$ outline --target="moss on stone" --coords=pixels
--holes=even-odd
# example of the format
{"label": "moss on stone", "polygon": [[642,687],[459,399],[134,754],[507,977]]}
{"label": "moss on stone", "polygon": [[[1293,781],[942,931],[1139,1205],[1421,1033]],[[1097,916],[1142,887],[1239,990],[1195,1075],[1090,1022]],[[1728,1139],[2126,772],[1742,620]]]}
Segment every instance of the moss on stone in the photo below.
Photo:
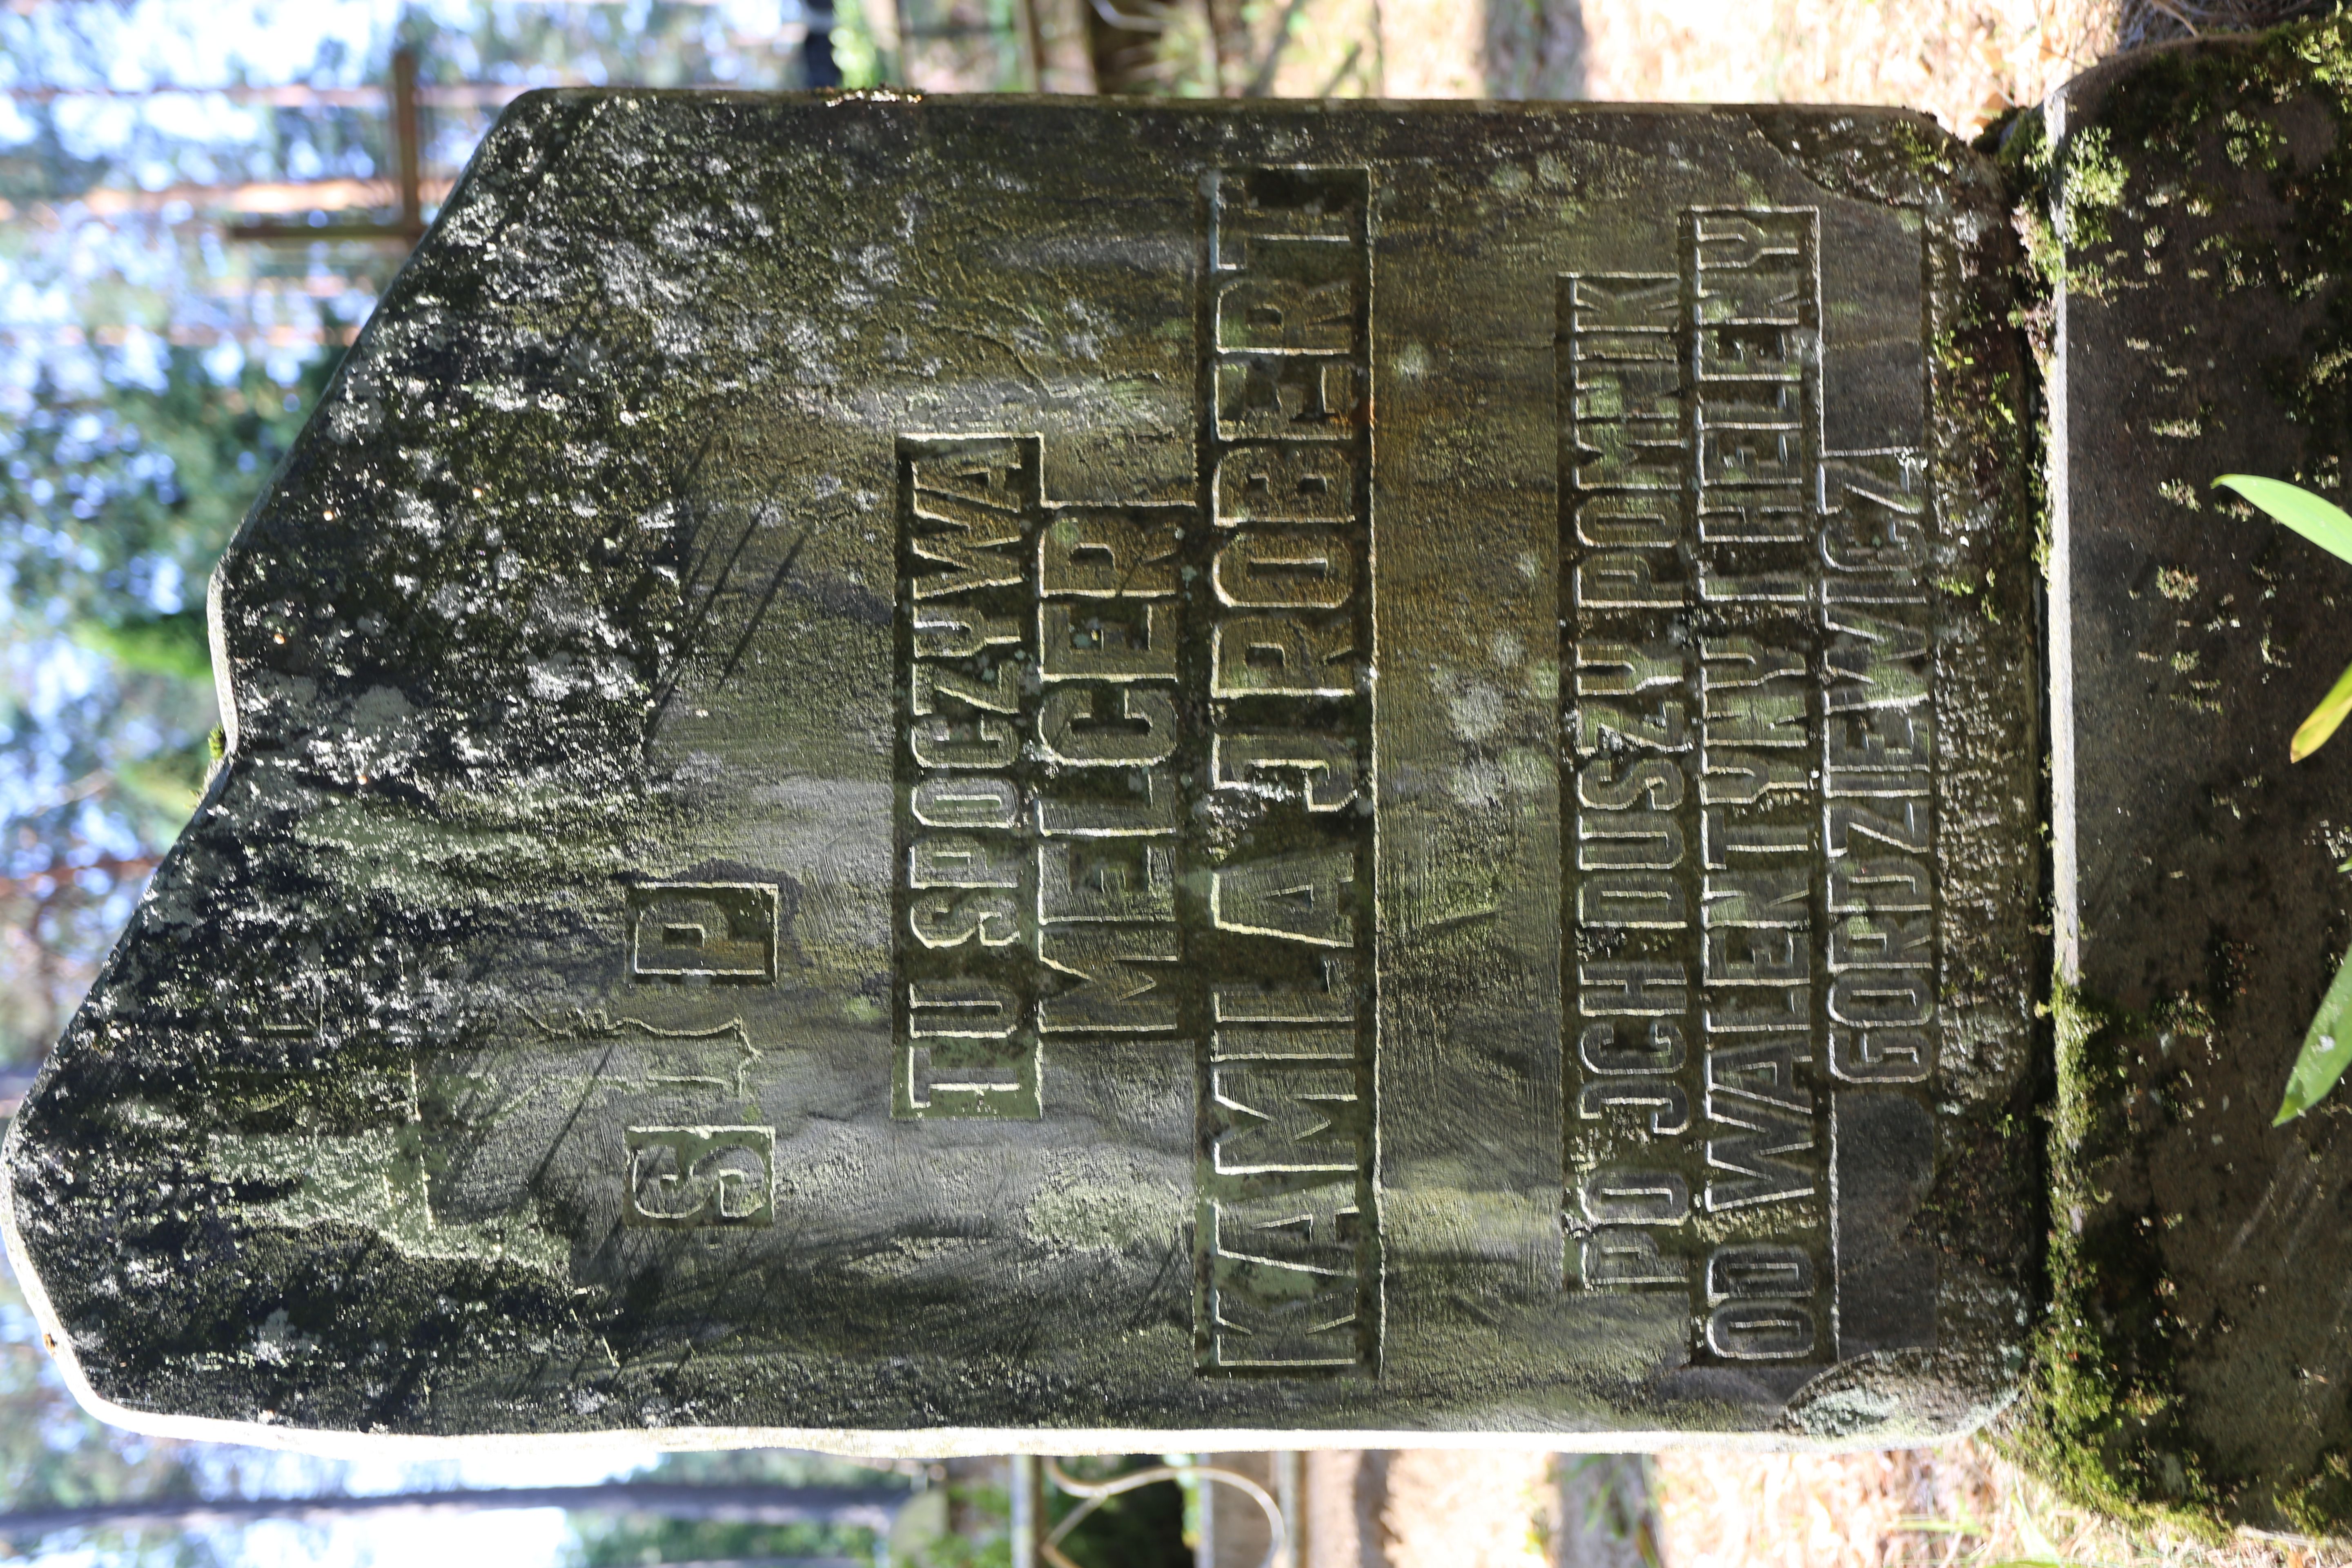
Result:
{"label": "moss on stone", "polygon": [[[2277,237],[2251,221],[2203,237],[2188,265],[2210,282],[2217,298],[2245,289],[2273,289],[2292,300],[2311,296],[2342,274],[2352,226],[2352,20],[2341,13],[2221,47],[2159,50],[2116,85],[2099,109],[2099,123],[2071,135],[2060,156],[2066,172],[2057,204],[2068,279],[2105,277],[2119,254],[2141,244],[2140,224],[2164,229],[2175,216],[2210,217],[2223,205],[2198,174],[2203,161],[2217,157],[2233,168],[2259,170],[2289,216]],[[2273,389],[2289,418],[2333,446],[2352,429],[2352,390],[2342,371],[2352,360],[2352,306],[2340,300],[2330,301],[2326,331],[2294,360],[2270,368]],[[2279,120],[2283,108],[2305,104],[2326,115],[2332,136],[2325,153],[2300,162]],[[2107,215],[2132,220],[2118,228]]]}
{"label": "moss on stone", "polygon": [[2029,1401],[2019,1426],[2004,1440],[2015,1458],[2075,1502],[2123,1520],[2216,1541],[2225,1532],[2208,1468],[2183,1431],[2169,1347],[2136,1320],[2158,1300],[2145,1277],[2162,1267],[2153,1246],[2105,1209],[2101,1167],[2126,1148],[2133,1138],[2126,1106],[2125,1040],[2171,1027],[2203,1033],[2212,1025],[2194,1004],[2171,1003],[2147,1018],[2130,1016],[2061,982],[2047,1005],[2056,1058],[2056,1092],[2049,1111],[2050,1230],[2047,1257],[2053,1302],[2034,1337]]}
{"label": "moss on stone", "polygon": [[[2188,443],[2233,425],[2277,452],[2271,472],[2336,489],[2352,428],[2352,301],[2340,283],[2352,263],[2352,16],[2339,14],[2252,37],[2151,50],[2118,60],[2069,90],[2063,117],[2022,112],[2002,129],[1996,155],[2019,204],[2027,331],[2044,349],[2053,323],[2037,289],[2085,301],[2090,318],[2158,298],[2189,331],[2292,310],[2306,321],[2258,372],[2262,395],[2195,412],[2147,430]],[[2158,1134],[2179,1120],[2180,1046],[2221,1045],[2214,1008],[2243,1033],[2228,978],[2219,970],[2148,976],[2150,988],[2202,987],[2131,1010],[2062,984],[2047,1003],[2056,1065],[2050,1131],[2049,1310],[2036,1332],[2030,1399],[2009,1444],[2017,1458],[2076,1501],[2130,1521],[2212,1539],[2240,1522],[2334,1535],[2352,1521],[2352,1463],[2342,1455],[2251,1467],[2206,1409],[2192,1409],[2188,1373],[2204,1352],[2190,1264],[2168,1265],[2164,1234],[2186,1217],[2150,1198],[2149,1164]],[[2170,563],[2147,582],[2151,595],[2183,603],[2198,584]]]}

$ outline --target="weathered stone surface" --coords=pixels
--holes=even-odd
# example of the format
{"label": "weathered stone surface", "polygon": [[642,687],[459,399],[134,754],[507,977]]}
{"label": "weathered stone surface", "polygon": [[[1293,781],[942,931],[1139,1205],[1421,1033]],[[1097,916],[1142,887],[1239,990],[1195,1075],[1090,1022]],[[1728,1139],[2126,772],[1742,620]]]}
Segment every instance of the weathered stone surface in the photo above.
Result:
{"label": "weathered stone surface", "polygon": [[2126,58],[2073,84],[2053,107],[2053,185],[2062,245],[2043,250],[2058,285],[2053,417],[2055,868],[2061,994],[2051,1331],[2042,1351],[2044,1458],[2094,1500],[2333,1532],[2352,1524],[2345,1282],[2352,1267],[2352,1143],[2342,1102],[2273,1129],[2289,1067],[2352,928],[2352,887],[2336,868],[2352,850],[2352,801],[2344,742],[2291,768],[2287,738],[2352,656],[2342,564],[2208,487],[2228,471],[2294,479],[2339,497],[2352,414],[2345,391],[2352,198],[2346,25],[2332,22],[2246,42],[2178,47]]}
{"label": "weathered stone surface", "polygon": [[121,1416],[440,1434],[663,1428],[685,1439],[1083,1447],[1089,1436],[1492,1434],[1622,1447],[1676,1431],[1885,1441],[1969,1426],[2011,1396],[2038,1217],[2023,1105],[2033,984],[2036,669],[2004,205],[1988,167],[1912,117],[1875,112],[1055,105],[566,93],[512,109],[381,311],[216,580],[230,753],[8,1145],[14,1238],[64,1356]]}

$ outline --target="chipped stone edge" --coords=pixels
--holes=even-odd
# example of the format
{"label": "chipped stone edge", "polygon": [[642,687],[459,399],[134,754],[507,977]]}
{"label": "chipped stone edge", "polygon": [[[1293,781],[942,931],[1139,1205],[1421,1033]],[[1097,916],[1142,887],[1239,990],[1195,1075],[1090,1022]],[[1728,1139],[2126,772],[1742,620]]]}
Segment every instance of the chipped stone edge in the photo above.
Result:
{"label": "chipped stone edge", "polygon": [[[1793,1432],[1557,1430],[1319,1429],[1070,1427],[810,1428],[701,1426],[573,1431],[512,1431],[456,1435],[358,1431],[161,1413],[121,1405],[98,1394],[80,1366],[76,1348],[30,1259],[19,1227],[14,1181],[0,1180],[0,1244],[68,1390],[87,1412],[111,1426],[152,1437],[236,1445],[334,1458],[437,1458],[514,1453],[688,1452],[738,1448],[784,1447],[853,1458],[909,1458],[1186,1452],[1432,1448],[1496,1452],[1645,1453],[1677,1447],[1755,1454],[1877,1452],[1886,1447],[1885,1433],[1827,1436]],[[1934,1442],[1965,1436],[1999,1410],[1978,1410],[1971,1419],[1924,1437]],[[0,1145],[0,1173],[13,1167],[21,1136],[14,1120]]]}

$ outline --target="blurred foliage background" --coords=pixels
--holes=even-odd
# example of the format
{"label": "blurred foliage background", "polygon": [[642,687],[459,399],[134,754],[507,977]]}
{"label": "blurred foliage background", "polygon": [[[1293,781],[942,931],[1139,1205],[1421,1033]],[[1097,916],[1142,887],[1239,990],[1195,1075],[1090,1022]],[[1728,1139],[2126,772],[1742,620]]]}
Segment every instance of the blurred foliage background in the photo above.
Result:
{"label": "blurred foliage background", "polygon": [[[533,86],[614,83],[791,89],[840,76],[798,0],[730,4],[215,3],[203,0],[19,0],[0,9],[0,1110],[13,1109],[197,798],[218,742],[204,598],[211,566],[291,444],[406,251],[404,237],[349,232],[399,215],[402,160],[388,81],[395,49],[415,59],[417,199],[427,217],[506,100]],[[566,1457],[551,1466],[331,1462],[217,1445],[143,1439],[100,1425],[71,1402],[12,1280],[0,1280],[0,1501],[9,1511],[135,1499],[423,1489],[458,1482],[594,1480],[613,1474],[803,1484],[873,1477],[855,1466],[791,1455]],[[463,1538],[517,1563],[612,1563],[779,1555],[873,1559],[871,1531],[584,1515],[577,1523],[486,1515]],[[34,1561],[210,1563],[403,1560],[454,1535],[356,1524],[255,1529],[81,1532],[5,1543]],[[270,223],[310,230],[289,239],[240,239],[238,228]]]}

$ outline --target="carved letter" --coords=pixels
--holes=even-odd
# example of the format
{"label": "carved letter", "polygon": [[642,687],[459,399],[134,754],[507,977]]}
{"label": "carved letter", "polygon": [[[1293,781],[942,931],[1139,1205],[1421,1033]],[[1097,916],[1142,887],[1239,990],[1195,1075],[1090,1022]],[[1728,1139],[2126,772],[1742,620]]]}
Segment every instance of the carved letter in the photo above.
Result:
{"label": "carved letter", "polygon": [[1580,1189],[1580,1200],[1586,1218],[1596,1224],[1682,1225],[1689,1218],[1690,1198],[1685,1181],[1675,1173],[1607,1167],[1588,1177]]}
{"label": "carved letter", "polygon": [[1594,1228],[1582,1238],[1580,1252],[1582,1279],[1586,1289],[1608,1289],[1651,1285],[1682,1285],[1687,1280],[1687,1262],[1661,1256],[1653,1234],[1634,1227],[1612,1226]]}
{"label": "carved letter", "polygon": [[966,1039],[1000,1039],[1011,1037],[1021,1022],[1020,1002],[1011,992],[988,981],[972,979],[915,980],[908,984],[908,1034],[913,1037]]}
{"label": "carved letter", "polygon": [[1175,920],[1173,849],[1162,844],[1137,844],[1130,840],[1114,840],[1107,844],[1047,843],[1037,846],[1038,911],[1040,922],[1167,921]]}
{"label": "carved letter", "polygon": [[925,947],[934,949],[959,946],[976,939],[983,948],[1008,945],[1020,935],[1016,902],[1013,893],[997,891],[954,891],[943,889],[926,893],[911,901],[908,911],[909,930]]}
{"label": "carved letter", "polygon": [[1828,1006],[1832,1020],[1853,1026],[1920,1026],[1933,1018],[1937,996],[1931,971],[1921,969],[1862,969],[1837,975],[1831,987]]}
{"label": "carved letter", "polygon": [[1177,829],[1175,790],[1166,775],[1159,771],[1138,771],[1129,776],[1140,784],[1128,798],[1092,796],[1081,799],[1040,798],[1035,805],[1039,832],[1048,837],[1097,837],[1172,835]]}
{"label": "carved letter", "polygon": [[1317,624],[1291,615],[1258,614],[1229,616],[1217,625],[1213,637],[1213,696],[1224,697],[1261,694],[1300,696],[1345,696],[1355,691],[1354,631],[1346,619]]}
{"label": "carved letter", "polygon": [[909,724],[909,748],[917,763],[927,768],[967,767],[999,768],[1009,766],[1019,752],[1019,736],[1012,725],[1000,720],[980,720],[967,727],[940,715]]}
{"label": "carved letter", "polygon": [[1063,688],[1049,694],[1041,707],[1038,722],[1041,742],[1054,760],[1076,766],[1129,766],[1160,763],[1174,753],[1177,743],[1177,716],[1172,699],[1161,691],[1124,689],[1119,692],[1118,715],[1129,722],[1142,725],[1141,731],[1101,726],[1080,729],[1080,721],[1093,720],[1095,690],[1083,688]]}
{"label": "carved letter", "polygon": [[1018,790],[1009,780],[995,777],[947,775],[924,779],[911,793],[911,810],[916,818],[926,825],[939,827],[1009,828],[1017,821],[1020,797]]}
{"label": "carved letter", "polygon": [[[1646,810],[1665,812],[1680,805],[1685,797],[1686,782],[1678,763],[1664,757],[1649,757],[1626,766],[1610,758],[1589,763],[1578,774],[1578,800],[1586,808],[1607,811],[1625,811],[1647,794]],[[1622,766],[1620,776],[1611,775]]]}
{"label": "carved letter", "polygon": [[915,533],[909,542],[916,555],[949,565],[950,570],[916,576],[909,586],[916,600],[939,598],[980,588],[1015,585],[1024,579],[1020,557],[1003,552],[1020,542],[1023,528],[1022,514],[948,494],[918,489],[912,500],[918,519],[950,525],[948,530]]}
{"label": "carved letter", "polygon": [[1685,845],[1681,826],[1674,818],[1652,814],[1629,814],[1621,816],[1587,816],[1579,822],[1578,869],[1586,870],[1616,868],[1669,870],[1682,864]]}
{"label": "carved letter", "polygon": [[1359,1221],[1357,1184],[1351,1179],[1276,1192],[1213,1198],[1206,1205],[1210,1234],[1213,1351],[1218,1367],[1277,1369],[1347,1365],[1358,1359],[1356,1226]]}
{"label": "carved letter", "polygon": [[975,655],[992,646],[1019,643],[1022,639],[1021,622],[1012,617],[994,617],[961,603],[919,605],[914,611],[914,645],[917,655],[928,658],[964,658]]}
{"label": "carved letter", "polygon": [[1655,871],[1596,871],[1579,879],[1577,886],[1577,921],[1582,926],[1666,930],[1685,928],[1689,924],[1685,895],[1676,878]]}
{"label": "carved letter", "polygon": [[1813,1150],[1815,1142],[1811,1121],[1748,1103],[1710,1097],[1709,1116],[1744,1130],[1741,1136],[1710,1137],[1706,1143],[1706,1164],[1732,1175],[1708,1177],[1706,1204],[1711,1212],[1811,1196],[1817,1188],[1811,1170],[1775,1157]]}
{"label": "carved letter", "polygon": [[1216,522],[1223,528],[1252,522],[1307,523],[1342,523],[1352,520],[1355,509],[1352,460],[1349,447],[1321,441],[1243,447],[1227,452],[1219,461],[1215,477]]}
{"label": "carved letter", "polygon": [[1662,1080],[1614,1077],[1598,1079],[1584,1085],[1578,1100],[1579,1118],[1597,1121],[1609,1110],[1630,1108],[1637,1113],[1647,1110],[1650,1132],[1670,1137],[1686,1131],[1690,1125],[1688,1097],[1679,1086]]}
{"label": "carved letter", "polygon": [[1211,873],[1210,900],[1213,921],[1219,929],[1259,934],[1324,946],[1349,947],[1355,942],[1355,922],[1351,909],[1356,867],[1351,850],[1339,848],[1300,853],[1225,867]]}
{"label": "carved letter", "polygon": [[1039,592],[1044,595],[1145,597],[1172,595],[1178,588],[1176,522],[1138,519],[1118,512],[1087,509],[1063,509],[1053,513],[1039,541]]}
{"label": "carved letter", "polygon": [[1353,1067],[1310,1061],[1259,1059],[1233,1062],[1212,1068],[1212,1089],[1221,1128],[1213,1137],[1213,1168],[1222,1175],[1355,1171],[1362,1135],[1362,1108]]}
{"label": "carved letter", "polygon": [[983,682],[978,676],[930,662],[917,662],[912,672],[910,707],[914,715],[929,715],[935,711],[940,696],[950,697],[973,708],[1009,715],[1018,710],[1019,701],[1016,667],[1008,659],[995,665],[991,681]]}
{"label": "carved letter", "polygon": [[1055,928],[1040,933],[1040,956],[1047,965],[1076,977],[1079,984],[1038,1002],[1038,1027],[1044,1032],[1150,1032],[1176,1029],[1179,1021],[1173,998],[1159,990],[1162,976],[1134,966],[1171,964],[1181,957],[1181,942],[1173,927],[1110,925],[1075,929]]}
{"label": "carved letter", "polygon": [[1814,1289],[1814,1271],[1811,1258],[1800,1248],[1765,1245],[1734,1245],[1716,1247],[1708,1258],[1706,1279],[1706,1296],[1710,1306],[1729,1300],[1779,1299],[1798,1300],[1811,1296]]}
{"label": "carved letter", "polygon": [[1612,962],[1585,962],[1580,965],[1579,1011],[1584,1016],[1659,1016],[1682,1013],[1687,1008],[1687,971],[1677,963]]}
{"label": "carved letter", "polygon": [[1107,624],[1084,607],[1057,602],[1040,605],[1040,675],[1048,681],[1085,679],[1121,681],[1173,679],[1177,673],[1176,626],[1178,615],[1175,605],[1154,602],[1143,605],[1140,639],[1132,638],[1133,626],[1124,621]]}
{"label": "carved letter", "polygon": [[1575,646],[1575,690],[1580,695],[1632,695],[1654,686],[1677,684],[1685,679],[1685,648],[1665,641],[1635,644],[1580,640]]}
{"label": "carved letter", "polygon": [[1328,532],[1277,533],[1245,531],[1235,535],[1219,551],[1212,564],[1212,580],[1221,602],[1228,605],[1258,608],[1334,609],[1348,603],[1354,591],[1354,555],[1345,542]]}
{"label": "carved letter", "polygon": [[1586,1070],[1598,1074],[1673,1074],[1681,1068],[1685,1059],[1686,1046],[1684,1032],[1679,1026],[1661,1019],[1650,1024],[1648,1047],[1618,1046],[1616,1025],[1605,1022],[1585,1026],[1580,1037],[1579,1058]]}
{"label": "carved letter", "polygon": [[1215,735],[1213,742],[1213,783],[1219,787],[1247,784],[1252,777],[1278,770],[1295,770],[1301,775],[1298,794],[1310,812],[1339,811],[1354,798],[1358,787],[1355,744],[1346,738],[1326,734],[1250,732]]}
{"label": "carved letter", "polygon": [[1817,1338],[1811,1313],[1800,1304],[1786,1302],[1735,1302],[1717,1307],[1709,1318],[1706,1333],[1709,1350],[1727,1360],[1801,1359],[1811,1353]]}
{"label": "carved letter", "polygon": [[915,889],[954,888],[1016,888],[1020,881],[1011,842],[985,840],[962,835],[929,835],[917,840],[908,848],[908,887]]}

